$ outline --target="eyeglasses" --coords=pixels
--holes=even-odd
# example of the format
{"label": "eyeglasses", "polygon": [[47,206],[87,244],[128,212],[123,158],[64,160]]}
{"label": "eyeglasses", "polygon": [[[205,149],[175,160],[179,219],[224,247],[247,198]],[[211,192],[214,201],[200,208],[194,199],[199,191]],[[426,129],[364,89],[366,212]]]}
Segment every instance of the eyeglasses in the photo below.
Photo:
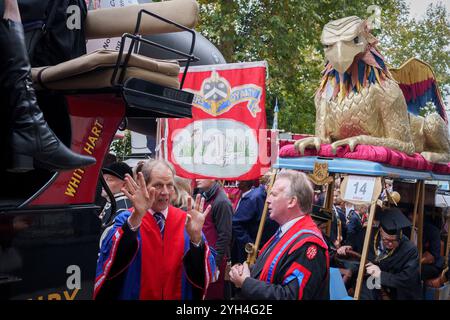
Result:
{"label": "eyeglasses", "polygon": [[396,235],[389,235],[382,230],[380,230],[381,239],[383,242],[384,243],[395,243],[399,241]]}

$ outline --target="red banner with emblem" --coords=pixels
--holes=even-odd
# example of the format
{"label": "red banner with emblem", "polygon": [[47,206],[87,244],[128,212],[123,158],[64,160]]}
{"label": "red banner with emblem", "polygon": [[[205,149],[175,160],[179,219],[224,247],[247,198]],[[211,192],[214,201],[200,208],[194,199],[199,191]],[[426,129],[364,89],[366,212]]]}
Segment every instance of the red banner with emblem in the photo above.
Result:
{"label": "red banner with emblem", "polygon": [[256,179],[266,172],[271,163],[267,156],[267,138],[265,104],[265,94],[266,63],[262,62],[244,63],[190,67],[184,83],[183,90],[194,93],[192,112],[192,119],[169,119],[166,133],[167,149],[167,158],[175,167],[178,175],[188,178],[205,178],[239,180],[245,180]]}

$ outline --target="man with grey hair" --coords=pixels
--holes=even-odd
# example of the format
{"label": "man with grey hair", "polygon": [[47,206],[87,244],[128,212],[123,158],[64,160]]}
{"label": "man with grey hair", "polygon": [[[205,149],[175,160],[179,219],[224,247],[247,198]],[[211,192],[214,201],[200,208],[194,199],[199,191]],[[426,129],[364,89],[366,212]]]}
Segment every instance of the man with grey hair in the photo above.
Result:
{"label": "man with grey hair", "polygon": [[310,215],[314,193],[312,185],[304,173],[292,170],[282,170],[278,175],[268,197],[267,201],[271,219],[275,220],[280,226],[279,230],[263,247],[260,252],[255,264],[250,272],[248,263],[234,265],[230,272],[230,280],[240,289],[236,297],[241,299],[278,300],[303,300],[316,299],[325,300],[329,299],[329,264],[328,249],[320,231],[313,221]]}
{"label": "man with grey hair", "polygon": [[143,165],[142,171],[138,173],[136,182],[128,173],[125,178],[125,187],[121,190],[132,202],[133,208],[117,216],[113,227],[109,232],[102,244],[98,261],[94,298],[102,300],[109,299],[179,300],[204,299],[210,280],[215,272],[215,262],[202,231],[205,218],[211,209],[210,205],[203,213],[204,201],[197,197],[193,206],[191,197],[188,199],[187,212],[169,205],[174,191],[174,180],[175,172],[170,164],[162,160],[154,160]]}

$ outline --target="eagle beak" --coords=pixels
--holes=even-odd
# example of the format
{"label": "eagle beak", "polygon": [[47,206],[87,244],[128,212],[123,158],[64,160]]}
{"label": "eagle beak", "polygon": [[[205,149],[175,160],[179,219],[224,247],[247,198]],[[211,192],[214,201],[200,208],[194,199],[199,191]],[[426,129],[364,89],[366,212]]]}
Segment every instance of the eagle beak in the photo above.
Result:
{"label": "eagle beak", "polygon": [[338,41],[334,44],[325,50],[325,55],[326,57],[336,71],[337,70],[340,74],[342,74],[349,69],[356,55],[361,52],[361,48],[357,46],[352,43],[350,44],[343,41]]}

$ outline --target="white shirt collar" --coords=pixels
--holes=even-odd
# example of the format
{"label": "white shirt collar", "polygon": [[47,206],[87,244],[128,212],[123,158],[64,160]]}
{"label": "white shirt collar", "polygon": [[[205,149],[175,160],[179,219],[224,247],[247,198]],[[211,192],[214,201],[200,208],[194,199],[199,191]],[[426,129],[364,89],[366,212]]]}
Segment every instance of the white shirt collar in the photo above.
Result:
{"label": "white shirt collar", "polygon": [[[166,220],[167,218],[168,212],[168,208],[170,207],[168,207],[162,211],[161,212],[163,215]],[[149,211],[153,216],[155,212],[155,211],[151,209],[149,209]]]}
{"label": "white shirt collar", "polygon": [[237,205],[236,206],[235,212],[237,210],[243,197],[244,197],[250,193],[253,189],[251,189],[241,194],[241,197],[240,197]]}
{"label": "white shirt collar", "polygon": [[251,189],[247,191],[243,193],[242,192],[241,198],[242,198],[249,194],[253,189]]}
{"label": "white shirt collar", "polygon": [[280,227],[281,229],[281,236],[282,236],[298,221],[304,217],[305,216],[301,216],[293,219],[287,222]]}
{"label": "white shirt collar", "polygon": [[333,209],[336,217],[339,218],[339,213],[338,209],[339,207],[335,205],[333,205]]}
{"label": "white shirt collar", "polygon": [[127,197],[122,192],[114,194],[114,198],[117,200],[121,200],[127,198]]}

